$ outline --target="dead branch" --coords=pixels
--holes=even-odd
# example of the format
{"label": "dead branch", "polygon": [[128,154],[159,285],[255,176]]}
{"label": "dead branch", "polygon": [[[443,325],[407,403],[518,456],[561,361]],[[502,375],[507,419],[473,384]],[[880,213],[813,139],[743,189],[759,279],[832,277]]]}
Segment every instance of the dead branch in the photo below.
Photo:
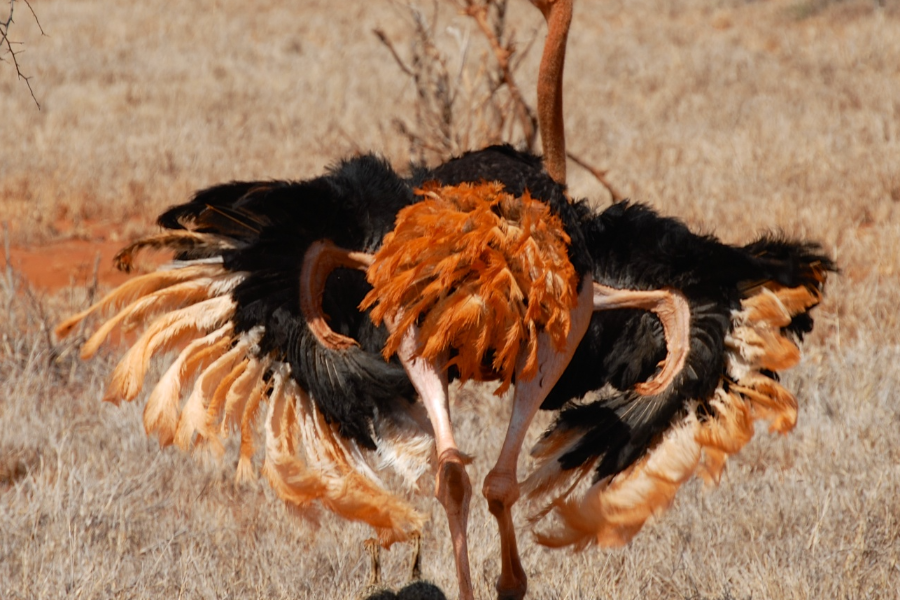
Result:
{"label": "dead branch", "polygon": [[383,30],[377,28],[373,30],[373,32],[383,44],[387,47],[399,68],[408,76],[414,77],[414,73],[406,65],[396,50],[392,43]]}
{"label": "dead branch", "polygon": [[[487,0],[483,3],[472,0],[457,0],[465,15],[473,18],[488,42],[494,54],[503,82],[506,86],[511,97],[515,112],[522,128],[526,147],[530,150],[534,149],[537,130],[537,118],[530,106],[526,103],[515,81],[511,67],[510,60],[516,51],[511,35],[505,45],[502,41],[505,25],[506,0]],[[493,23],[489,22],[488,16],[491,8],[495,9],[497,16]]]}
{"label": "dead branch", "polygon": [[[19,57],[25,50],[15,48],[22,46],[22,42],[17,42],[10,39],[10,28],[14,23],[14,16],[16,0],[9,0],[9,11],[6,20],[0,20],[0,51],[5,48],[6,50],[6,55],[10,57],[8,60],[2,55],[0,55],[0,61],[7,62],[11,61],[16,73],[18,79],[24,81],[34,102],[40,111],[41,106],[36,97],[30,81],[32,77],[24,75],[19,61]],[[41,35],[46,35],[33,8],[28,0],[23,0],[31,13],[40,30]]]}
{"label": "dead branch", "polygon": [[597,169],[589,164],[579,157],[567,151],[567,158],[593,175],[605,188],[611,196],[612,203],[617,203],[624,200],[624,196],[619,193],[608,181],[606,177],[607,171]]}

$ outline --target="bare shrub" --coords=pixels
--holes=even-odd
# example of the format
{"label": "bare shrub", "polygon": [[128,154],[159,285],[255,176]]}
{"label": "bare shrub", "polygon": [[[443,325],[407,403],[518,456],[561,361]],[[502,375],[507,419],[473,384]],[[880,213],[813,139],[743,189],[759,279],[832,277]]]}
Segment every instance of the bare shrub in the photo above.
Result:
{"label": "bare shrub", "polygon": [[[411,119],[394,118],[395,129],[409,142],[409,153],[413,160],[427,164],[437,164],[466,151],[494,144],[508,143],[522,150],[537,152],[538,124],[535,111],[525,98],[517,80],[517,73],[539,36],[539,30],[532,31],[521,44],[517,30],[510,26],[507,17],[508,0],[455,0],[456,9],[475,23],[475,34],[469,29],[443,24],[437,4],[433,7],[430,20],[421,8],[411,5],[407,7],[412,29],[409,38],[408,56],[404,59],[384,30],[375,29],[374,33],[390,52],[401,72],[412,81],[415,91],[414,114]],[[608,190],[614,202],[623,198],[606,179],[606,173],[568,151],[568,158],[592,174]]]}
{"label": "bare shrub", "polygon": [[[466,150],[493,144],[507,142],[524,149],[535,150],[537,122],[533,109],[525,102],[515,80],[515,73],[536,38],[536,32],[520,52],[516,40],[516,32],[507,26],[507,0],[457,0],[457,7],[476,22],[487,46],[472,37],[471,30],[442,24],[437,5],[429,19],[419,7],[409,5],[408,10],[412,26],[407,59],[403,58],[383,30],[377,29],[373,32],[391,53],[401,71],[413,82],[416,95],[412,119],[397,118],[394,122],[397,129],[410,143],[410,156],[421,162],[433,163],[443,161]],[[451,43],[443,43],[446,36]]]}

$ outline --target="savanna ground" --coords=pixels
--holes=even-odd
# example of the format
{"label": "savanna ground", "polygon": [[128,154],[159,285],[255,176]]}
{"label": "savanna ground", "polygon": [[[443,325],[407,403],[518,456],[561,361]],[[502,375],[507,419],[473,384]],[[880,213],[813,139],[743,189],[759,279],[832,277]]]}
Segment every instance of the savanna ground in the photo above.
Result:
{"label": "savanna ground", "polygon": [[[106,288],[109,255],[119,243],[152,230],[155,214],[202,186],[234,179],[308,177],[339,158],[364,149],[382,153],[401,169],[410,159],[410,145],[394,123],[414,113],[415,90],[370,30],[381,27],[406,57],[413,26],[406,8],[386,1],[297,2],[209,0],[182,3],[33,0],[45,37],[19,2],[14,38],[27,44],[20,58],[41,106],[40,111],[8,63],[0,63],[0,219],[8,224],[9,261],[0,282],[0,598],[351,598],[361,590],[368,570],[361,544],[370,532],[322,514],[302,519],[288,512],[265,485],[235,488],[232,460],[208,464],[164,448],[142,434],[140,403],[117,407],[98,401],[114,355],[83,364],[48,332],[61,317],[85,306],[94,292],[94,261],[100,251],[99,288]],[[737,244],[766,229],[821,241],[843,270],[830,282],[802,363],[785,378],[802,402],[799,424],[791,436],[775,437],[763,430],[731,463],[720,487],[706,491],[696,480],[683,487],[672,509],[624,548],[573,553],[538,548],[522,528],[521,547],[532,598],[681,598],[688,599],[891,598],[900,590],[900,370],[900,281],[900,3],[896,0],[633,0],[579,1],[570,40],[565,86],[570,149],[601,169],[623,194]],[[470,470],[477,490],[498,449],[508,406],[477,387],[455,389],[457,427],[462,448],[478,458]],[[469,528],[474,582],[478,598],[490,598],[498,568],[496,527],[477,495]],[[454,596],[455,584],[445,519],[436,501],[420,501],[433,517],[425,532],[425,574]],[[457,40],[470,36],[470,57],[486,52],[471,23],[442,4],[435,40],[458,58]],[[510,6],[510,18],[523,43],[543,30],[539,15],[522,0]],[[570,190],[606,206],[609,197],[589,174],[570,164]],[[532,104],[538,52],[533,50],[516,73]],[[400,545],[387,554],[387,576],[399,585],[409,551]]]}

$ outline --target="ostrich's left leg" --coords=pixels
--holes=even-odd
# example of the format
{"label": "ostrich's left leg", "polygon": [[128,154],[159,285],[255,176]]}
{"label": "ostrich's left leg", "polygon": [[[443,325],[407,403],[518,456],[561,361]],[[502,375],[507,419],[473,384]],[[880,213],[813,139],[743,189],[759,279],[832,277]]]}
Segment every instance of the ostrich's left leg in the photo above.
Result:
{"label": "ostrich's left leg", "polygon": [[520,491],[516,473],[517,461],[526,432],[534,416],[547,395],[564,371],[587,329],[593,309],[591,278],[586,276],[577,304],[571,315],[571,325],[564,352],[556,352],[548,335],[542,332],[538,341],[538,373],[531,379],[523,381],[518,376],[515,387],[512,413],[504,442],[496,464],[486,477],[483,486],[483,494],[488,502],[489,510],[497,520],[500,534],[502,571],[496,585],[499,599],[520,599],[524,597],[527,587],[527,579],[519,558],[511,508],[519,497]]}

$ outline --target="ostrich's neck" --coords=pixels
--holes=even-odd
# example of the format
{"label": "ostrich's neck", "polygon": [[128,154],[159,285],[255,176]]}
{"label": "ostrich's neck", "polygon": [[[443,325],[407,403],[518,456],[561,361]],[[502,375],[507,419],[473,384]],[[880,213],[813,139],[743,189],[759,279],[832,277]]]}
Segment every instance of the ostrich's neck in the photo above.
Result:
{"label": "ostrich's neck", "polygon": [[541,10],[548,24],[548,32],[540,66],[537,91],[538,99],[538,117],[543,149],[545,168],[554,180],[564,185],[566,181],[566,160],[565,137],[563,117],[563,75],[567,38],[573,11],[573,0],[531,0]]}

